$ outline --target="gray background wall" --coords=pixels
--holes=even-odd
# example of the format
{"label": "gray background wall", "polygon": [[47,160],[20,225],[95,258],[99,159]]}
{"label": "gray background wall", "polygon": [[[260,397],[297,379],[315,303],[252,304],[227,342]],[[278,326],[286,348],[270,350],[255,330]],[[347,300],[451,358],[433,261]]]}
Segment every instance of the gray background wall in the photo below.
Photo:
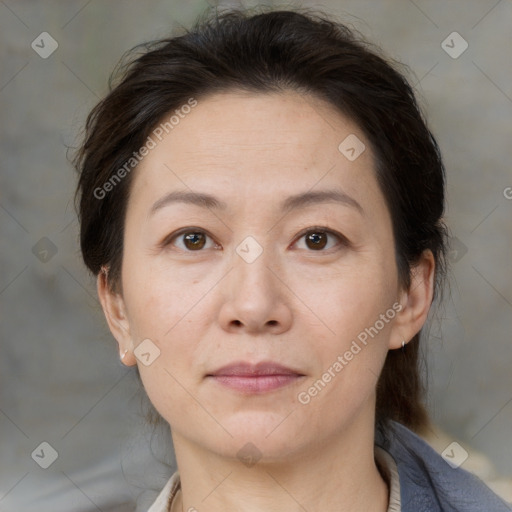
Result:
{"label": "gray background wall", "polygon": [[[77,243],[77,226],[72,201],[76,177],[66,159],[66,145],[73,145],[86,113],[106,91],[107,77],[124,51],[140,42],[166,35],[179,25],[189,26],[209,5],[203,0],[185,1],[66,0],[45,2],[4,0],[0,2],[0,131],[0,222],[2,238],[0,257],[1,345],[0,370],[0,510],[7,512],[43,511],[136,510],[145,510],[171,471],[156,459],[165,459],[166,444],[150,444],[151,432],[143,423],[136,375],[119,363],[116,347],[105,326],[95,294],[94,283],[81,264]],[[288,4],[321,7],[345,19],[385,49],[388,54],[410,66],[413,80],[444,154],[448,176],[448,222],[453,236],[451,294],[433,322],[428,346],[430,374],[429,405],[435,420],[449,435],[488,455],[502,475],[512,475],[512,328],[512,222],[512,172],[512,0],[420,0],[335,0],[317,4],[310,2]],[[30,45],[43,32],[48,32],[59,45],[55,52],[43,59]],[[455,30],[470,46],[459,56],[462,40],[449,41],[451,57],[441,44]],[[51,460],[51,449],[40,443],[48,442],[59,456],[47,470],[39,466]],[[50,40],[45,37],[43,53],[51,49]]]}

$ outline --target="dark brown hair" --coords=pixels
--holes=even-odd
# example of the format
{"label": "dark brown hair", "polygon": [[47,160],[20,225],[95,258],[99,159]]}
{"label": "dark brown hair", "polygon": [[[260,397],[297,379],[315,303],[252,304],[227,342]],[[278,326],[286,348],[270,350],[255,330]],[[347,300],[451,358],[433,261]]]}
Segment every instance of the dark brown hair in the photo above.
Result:
{"label": "dark brown hair", "polygon": [[[439,150],[418,106],[412,88],[400,72],[352,30],[326,16],[301,9],[292,11],[251,12],[235,10],[205,16],[190,30],[181,35],[140,46],[117,71],[117,83],[110,82],[110,92],[90,113],[86,122],[85,139],[73,162],[80,174],[76,197],[80,221],[80,244],[85,264],[96,275],[104,264],[109,267],[109,285],[114,291],[119,286],[123,247],[123,228],[132,174],[128,171],[106,192],[104,186],[132,158],[164,116],[187,104],[192,97],[198,100],[216,92],[235,90],[267,93],[291,90],[313,95],[326,101],[335,109],[355,122],[364,131],[376,157],[376,176],[392,217],[396,259],[400,283],[405,290],[409,288],[412,267],[426,249],[431,249],[436,262],[435,297],[439,294],[445,272],[446,230],[442,220],[444,205],[444,169]],[[428,423],[422,402],[422,384],[419,352],[420,332],[408,343],[404,354],[401,350],[389,351],[377,387],[376,421],[379,426],[391,418],[417,430]]]}

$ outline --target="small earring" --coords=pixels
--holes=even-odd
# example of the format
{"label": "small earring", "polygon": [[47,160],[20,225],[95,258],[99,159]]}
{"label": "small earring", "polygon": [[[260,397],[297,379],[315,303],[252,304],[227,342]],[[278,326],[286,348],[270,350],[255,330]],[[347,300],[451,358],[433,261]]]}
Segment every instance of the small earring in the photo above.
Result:
{"label": "small earring", "polygon": [[122,354],[120,358],[122,359],[120,360],[124,360],[124,359],[128,351],[128,349],[126,349]]}
{"label": "small earring", "polygon": [[401,346],[402,353],[405,353],[405,340],[403,340],[402,343],[402,348]]}

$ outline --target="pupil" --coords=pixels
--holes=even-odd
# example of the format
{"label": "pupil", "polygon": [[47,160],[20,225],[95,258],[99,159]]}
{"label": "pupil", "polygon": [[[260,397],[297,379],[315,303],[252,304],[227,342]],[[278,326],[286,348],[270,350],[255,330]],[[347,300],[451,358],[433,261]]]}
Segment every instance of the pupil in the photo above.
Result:
{"label": "pupil", "polygon": [[185,235],[185,245],[189,248],[202,248],[204,245],[204,237],[202,233],[190,233]]}
{"label": "pupil", "polygon": [[307,236],[308,241],[313,243],[313,248],[317,249],[325,247],[327,240],[325,233],[312,233]]}

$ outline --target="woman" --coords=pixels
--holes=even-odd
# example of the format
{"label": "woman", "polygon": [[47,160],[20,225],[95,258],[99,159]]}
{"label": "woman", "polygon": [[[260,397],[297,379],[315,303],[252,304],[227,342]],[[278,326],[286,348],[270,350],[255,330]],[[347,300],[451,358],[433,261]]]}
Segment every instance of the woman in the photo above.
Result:
{"label": "woman", "polygon": [[469,473],[451,466],[413,433],[427,426],[418,361],[420,336],[434,297],[440,294],[445,271],[444,170],[438,147],[422,117],[410,86],[401,74],[347,28],[318,15],[287,11],[254,14],[232,11],[203,20],[185,35],[157,42],[126,66],[123,77],[88,117],[85,142],[76,158],[82,253],[87,266],[97,277],[98,292],[109,327],[118,343],[123,364],[134,366],[155,409],[170,426],[178,469],[161,492],[149,512],[174,511],[430,511],[503,511],[512,509]]}

